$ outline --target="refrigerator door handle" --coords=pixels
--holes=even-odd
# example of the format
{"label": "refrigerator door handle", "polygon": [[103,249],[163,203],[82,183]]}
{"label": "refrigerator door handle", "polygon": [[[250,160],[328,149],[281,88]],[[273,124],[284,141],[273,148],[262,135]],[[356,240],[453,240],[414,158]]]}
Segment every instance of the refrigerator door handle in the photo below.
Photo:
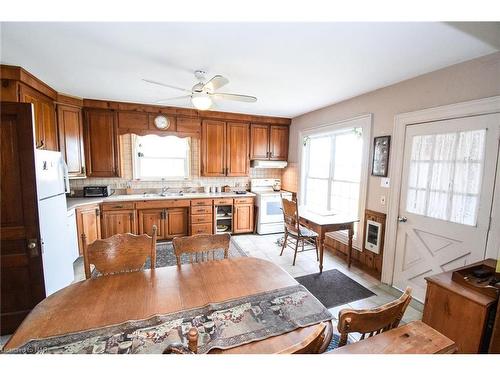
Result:
{"label": "refrigerator door handle", "polygon": [[70,193],[69,174],[68,167],[66,163],[62,158],[61,160],[63,167],[64,178],[65,188],[65,193],[69,194]]}

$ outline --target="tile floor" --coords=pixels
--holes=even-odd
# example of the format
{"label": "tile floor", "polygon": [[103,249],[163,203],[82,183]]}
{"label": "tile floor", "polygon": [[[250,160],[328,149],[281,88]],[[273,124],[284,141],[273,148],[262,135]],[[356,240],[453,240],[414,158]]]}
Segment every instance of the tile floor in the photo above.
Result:
{"label": "tile floor", "polygon": [[[282,234],[272,234],[270,235],[243,235],[233,236],[233,240],[250,256],[261,258],[271,261],[281,267],[294,277],[298,277],[308,274],[319,272],[318,263],[316,259],[315,251],[307,251],[303,253],[298,253],[295,266],[292,266],[293,258],[293,249],[287,247],[281,257],[280,255],[281,247],[275,242],[282,237]],[[359,269],[353,266],[348,270],[346,262],[342,259],[325,250],[323,266],[323,270],[337,269],[349,277],[373,292],[375,295],[368,298],[356,301],[329,309],[336,321],[339,311],[344,308],[371,308],[384,304],[397,298],[401,295],[400,291],[387,285],[383,284],[378,280]],[[422,315],[423,305],[417,301],[413,300],[405,313],[402,320],[402,324],[421,319]],[[353,341],[358,340],[360,335],[354,334],[350,336]]]}

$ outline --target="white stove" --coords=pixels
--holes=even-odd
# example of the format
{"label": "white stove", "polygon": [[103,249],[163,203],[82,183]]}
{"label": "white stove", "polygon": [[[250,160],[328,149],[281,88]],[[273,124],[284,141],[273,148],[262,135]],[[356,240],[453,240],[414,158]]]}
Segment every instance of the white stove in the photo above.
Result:
{"label": "white stove", "polygon": [[280,233],[284,232],[284,222],[281,201],[282,197],[286,199],[292,199],[292,193],[281,190],[281,179],[251,179],[251,192],[256,193],[256,206],[258,207],[257,222],[257,233],[262,234]]}

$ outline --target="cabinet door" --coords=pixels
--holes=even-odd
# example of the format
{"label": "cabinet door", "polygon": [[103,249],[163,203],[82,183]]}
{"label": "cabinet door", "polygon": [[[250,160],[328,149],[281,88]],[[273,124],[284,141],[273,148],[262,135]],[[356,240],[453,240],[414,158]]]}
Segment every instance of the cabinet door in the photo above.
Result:
{"label": "cabinet door", "polygon": [[157,229],[157,238],[161,239],[165,238],[165,230],[164,232],[165,220],[164,218],[165,214],[165,209],[149,209],[147,210],[138,210],[138,234],[147,234],[151,236],[153,231],[153,226],[156,225]]}
{"label": "cabinet door", "polygon": [[79,250],[80,254],[84,254],[83,253],[82,233],[86,235],[86,240],[88,244],[92,243],[96,240],[101,238],[100,214],[98,205],[94,205],[82,208],[78,208],[76,214],[77,226],[78,238]]}
{"label": "cabinet door", "polygon": [[42,121],[43,133],[44,149],[49,150],[55,151],[59,151],[59,147],[57,127],[56,119],[55,114],[55,106],[53,102],[45,100],[41,100],[40,102],[43,119]]}
{"label": "cabinet door", "polygon": [[136,219],[134,210],[117,210],[115,211],[102,211],[102,217],[101,228],[102,238],[107,238],[115,234],[124,233],[131,233],[136,234],[137,230]]}
{"label": "cabinet door", "polygon": [[204,120],[202,123],[201,157],[202,167],[202,176],[224,176],[226,167],[225,158],[225,146],[226,140],[225,127],[225,123],[221,121]]}
{"label": "cabinet door", "polygon": [[270,128],[270,160],[281,160],[286,161],[288,158],[289,131],[289,126],[271,125]]}
{"label": "cabinet door", "polygon": [[115,177],[119,176],[119,166],[118,147],[117,142],[115,113],[108,111],[85,111],[84,131],[85,157],[88,177]]}
{"label": "cabinet door", "polygon": [[226,137],[227,143],[226,154],[226,158],[227,176],[248,176],[249,172],[249,124],[243,123],[227,123],[226,128]]}
{"label": "cabinet door", "polygon": [[39,149],[44,149],[45,144],[42,123],[43,119],[43,115],[42,108],[40,100],[40,95],[34,90],[24,85],[20,85],[19,92],[19,101],[25,103],[29,103],[33,104],[33,112],[35,124],[34,123],[35,131],[34,137],[35,139],[35,147]]}
{"label": "cabinet door", "polygon": [[251,124],[250,131],[250,159],[254,160],[258,159],[263,160],[269,159],[269,125]]}
{"label": "cabinet door", "polygon": [[184,208],[174,208],[167,210],[167,219],[166,223],[167,231],[167,236],[170,238],[180,236],[186,236],[188,233],[188,210]]}
{"label": "cabinet door", "polygon": [[254,224],[254,208],[253,204],[240,204],[234,205],[233,224],[233,233],[244,233],[253,232]]}
{"label": "cabinet door", "polygon": [[57,108],[60,148],[68,167],[69,177],[85,177],[85,164],[83,138],[83,128],[81,110],[80,108],[63,105],[58,105]]}

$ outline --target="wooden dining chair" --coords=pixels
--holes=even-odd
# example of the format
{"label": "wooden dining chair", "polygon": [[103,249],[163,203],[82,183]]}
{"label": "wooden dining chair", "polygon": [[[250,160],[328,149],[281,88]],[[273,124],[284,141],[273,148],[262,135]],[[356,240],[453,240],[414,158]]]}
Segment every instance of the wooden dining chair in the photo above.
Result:
{"label": "wooden dining chair", "polygon": [[106,239],[99,239],[90,244],[87,244],[85,233],[82,237],[85,275],[88,280],[91,276],[91,272],[90,265],[93,264],[98,272],[102,275],[138,270],[143,267],[148,257],[150,257],[151,267],[154,270],[156,261],[156,247],[157,227],[153,225],[152,236],[146,234],[140,235],[128,234],[117,234]]}
{"label": "wooden dining chair", "polygon": [[214,234],[216,235],[202,234],[198,235],[174,238],[172,242],[178,266],[181,265],[181,254],[187,254],[190,262],[196,263],[210,260],[210,254],[212,254],[212,260],[215,260],[215,252],[219,250],[224,250],[224,259],[228,258],[229,247],[231,236],[227,233],[222,234]]}
{"label": "wooden dining chair", "polygon": [[[318,245],[319,237],[317,233],[299,224],[299,214],[297,201],[293,201],[283,198],[282,199],[282,207],[284,218],[284,232],[285,232],[280,256],[282,256],[286,246],[294,248],[293,266],[295,264],[299,245],[302,245],[302,251],[305,251],[315,249],[317,260],[319,260]],[[307,244],[313,246],[307,249],[303,246]],[[294,239],[295,245],[291,244]]]}
{"label": "wooden dining chair", "polygon": [[339,318],[337,327],[340,334],[339,347],[346,345],[349,333],[356,332],[361,333],[360,341],[367,337],[371,337],[380,333],[388,331],[398,326],[408,305],[412,299],[411,294],[412,289],[408,286],[403,294],[396,300],[375,308],[369,309],[342,309],[339,313]]}

